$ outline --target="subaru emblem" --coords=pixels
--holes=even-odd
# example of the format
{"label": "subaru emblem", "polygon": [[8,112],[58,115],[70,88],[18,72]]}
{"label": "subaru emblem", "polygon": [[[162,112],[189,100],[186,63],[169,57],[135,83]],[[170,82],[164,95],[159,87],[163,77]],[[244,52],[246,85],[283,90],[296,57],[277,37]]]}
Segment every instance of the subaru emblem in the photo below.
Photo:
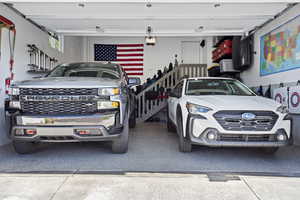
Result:
{"label": "subaru emblem", "polygon": [[242,115],[242,119],[245,120],[254,120],[256,117],[256,115],[252,113],[243,113]]}

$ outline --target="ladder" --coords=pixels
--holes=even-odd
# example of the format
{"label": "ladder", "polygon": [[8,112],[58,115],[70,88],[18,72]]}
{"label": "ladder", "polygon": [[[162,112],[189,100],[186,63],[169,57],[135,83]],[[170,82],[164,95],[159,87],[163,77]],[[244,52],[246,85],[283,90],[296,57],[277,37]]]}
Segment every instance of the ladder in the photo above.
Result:
{"label": "ladder", "polygon": [[186,76],[191,77],[206,77],[208,73],[206,64],[175,64],[173,70],[164,75],[164,76],[149,86],[141,92],[136,96],[137,109],[136,114],[137,120],[137,124],[145,121],[151,117],[159,112],[167,106],[167,98],[159,98],[155,100],[146,100],[145,94],[149,91],[158,91],[162,87],[165,91],[169,88],[172,89],[182,78]]}

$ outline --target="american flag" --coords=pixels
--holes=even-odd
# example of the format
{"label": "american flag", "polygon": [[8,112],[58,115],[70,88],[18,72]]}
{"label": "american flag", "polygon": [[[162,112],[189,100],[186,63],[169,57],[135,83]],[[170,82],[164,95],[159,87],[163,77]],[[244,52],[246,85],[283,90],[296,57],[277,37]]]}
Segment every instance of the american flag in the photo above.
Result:
{"label": "american flag", "polygon": [[110,61],[114,63],[120,64],[128,75],[131,76],[136,76],[143,75],[143,64],[144,48],[144,44],[94,44],[94,57],[95,61]]}

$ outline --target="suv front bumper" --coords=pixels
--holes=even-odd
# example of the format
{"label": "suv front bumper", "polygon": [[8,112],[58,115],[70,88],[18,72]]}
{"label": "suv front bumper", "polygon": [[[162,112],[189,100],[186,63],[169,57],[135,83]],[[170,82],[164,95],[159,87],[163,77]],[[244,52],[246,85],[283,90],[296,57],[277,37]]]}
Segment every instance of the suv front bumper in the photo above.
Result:
{"label": "suv front bumper", "polygon": [[[192,143],[198,145],[202,145],[216,147],[276,147],[285,146],[289,144],[290,134],[291,120],[282,120],[277,122],[277,123],[271,131],[260,132],[258,131],[234,131],[230,132],[225,130],[215,121],[204,119],[195,115],[189,115],[187,121],[187,125],[186,130],[189,137]],[[286,139],[282,141],[277,140],[277,135],[278,133],[285,135]],[[207,137],[211,129],[215,137]]]}
{"label": "suv front bumper", "polygon": [[[12,126],[11,133],[11,138],[14,140],[28,141],[51,142],[69,142],[92,141],[110,141],[115,139],[119,137],[122,131],[123,127],[119,121],[119,116],[118,112],[111,112],[113,113],[101,114],[86,115],[74,116],[27,116],[17,115],[13,117],[15,121],[15,125]],[[80,130],[93,132],[93,134],[79,134]],[[30,135],[26,134],[26,130],[34,130],[35,134]]]}

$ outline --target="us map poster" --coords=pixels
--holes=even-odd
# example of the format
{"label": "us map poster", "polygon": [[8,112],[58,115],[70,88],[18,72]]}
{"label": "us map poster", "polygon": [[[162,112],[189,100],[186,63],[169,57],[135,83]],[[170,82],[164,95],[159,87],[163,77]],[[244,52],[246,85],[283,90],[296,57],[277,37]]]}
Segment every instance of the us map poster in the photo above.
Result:
{"label": "us map poster", "polygon": [[290,70],[300,68],[300,15],[285,23],[268,33],[264,35],[260,38],[260,76],[264,76],[272,74]]}

